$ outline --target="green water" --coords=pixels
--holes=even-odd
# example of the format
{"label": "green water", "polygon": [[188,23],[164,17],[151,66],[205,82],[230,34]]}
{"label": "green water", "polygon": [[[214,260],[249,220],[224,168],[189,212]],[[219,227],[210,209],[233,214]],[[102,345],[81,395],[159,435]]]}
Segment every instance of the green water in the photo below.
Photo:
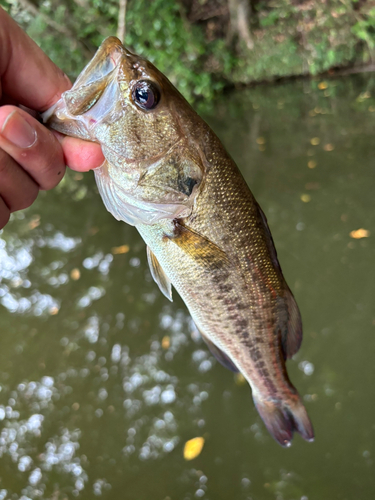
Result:
{"label": "green water", "polygon": [[[316,431],[316,442],[310,445],[296,435],[291,449],[283,449],[270,438],[253,406],[249,389],[216,362],[194,331],[184,305],[175,292],[173,305],[162,296],[147,270],[145,247],[135,229],[115,220],[102,206],[92,175],[69,174],[63,185],[53,192],[43,193],[31,209],[14,215],[0,237],[0,499],[39,499],[184,500],[199,498],[214,500],[304,500],[373,499],[375,495],[375,306],[375,228],[374,173],[375,80],[371,75],[327,81],[328,87],[305,81],[226,94],[204,115],[236,160],[269,220],[283,270],[299,304],[304,322],[304,340],[300,352],[288,364],[289,375],[303,396]],[[206,442],[200,455],[190,462],[183,459],[184,442],[200,435]],[[368,237],[354,240],[349,232],[362,228],[370,232]]]}

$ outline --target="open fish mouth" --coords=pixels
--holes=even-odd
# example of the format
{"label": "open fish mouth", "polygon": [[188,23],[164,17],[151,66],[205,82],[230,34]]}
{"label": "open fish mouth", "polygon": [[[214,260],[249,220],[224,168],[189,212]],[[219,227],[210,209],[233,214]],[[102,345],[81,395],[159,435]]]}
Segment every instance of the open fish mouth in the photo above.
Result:
{"label": "open fish mouth", "polygon": [[184,154],[187,147],[180,131],[171,129],[169,141],[165,144],[156,140],[151,145],[146,137],[144,141],[138,141],[141,147],[136,150],[126,135],[141,115],[154,126],[156,134],[160,136],[160,131],[166,124],[165,116],[170,113],[167,99],[160,103],[156,113],[142,110],[134,104],[134,86],[138,83],[149,82],[159,89],[162,95],[163,82],[155,82],[159,74],[151,64],[128,51],[115,37],[109,37],[100,47],[93,58],[80,74],[71,89],[63,93],[61,99],[42,115],[43,120],[52,128],[64,134],[99,143],[102,148],[106,160],[101,167],[95,170],[95,176],[99,191],[107,209],[115,218],[131,225],[146,224],[154,224],[160,220],[187,217],[191,213],[202,177],[202,168],[197,159],[188,154]]}

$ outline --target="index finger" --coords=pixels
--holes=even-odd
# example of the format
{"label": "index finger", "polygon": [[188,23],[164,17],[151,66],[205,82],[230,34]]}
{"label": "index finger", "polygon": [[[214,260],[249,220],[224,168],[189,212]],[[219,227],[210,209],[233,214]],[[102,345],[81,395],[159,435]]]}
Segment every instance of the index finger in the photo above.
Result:
{"label": "index finger", "polygon": [[1,84],[0,89],[19,103],[35,110],[42,111],[47,109],[58,100],[63,92],[71,87],[71,83],[69,79],[48,57],[28,35],[24,33],[14,20],[0,7],[0,74]]}

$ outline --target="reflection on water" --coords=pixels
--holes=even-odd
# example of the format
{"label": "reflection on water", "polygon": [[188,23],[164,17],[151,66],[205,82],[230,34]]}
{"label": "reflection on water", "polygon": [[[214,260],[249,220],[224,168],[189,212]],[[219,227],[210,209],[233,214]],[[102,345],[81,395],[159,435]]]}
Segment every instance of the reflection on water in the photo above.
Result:
{"label": "reflection on water", "polygon": [[[375,92],[373,76],[318,82],[300,82],[274,87],[262,87],[226,95],[205,115],[236,160],[268,217],[283,269],[300,305],[304,322],[304,342],[300,353],[288,364],[291,377],[301,392],[316,429],[316,442],[310,445],[296,437],[291,450],[283,450],[270,438],[254,409],[246,383],[217,364],[203,344],[177,294],[172,305],[160,293],[148,272],[144,244],[134,229],[114,220],[104,209],[91,176],[71,173],[56,191],[43,194],[30,210],[13,215],[10,223],[0,234],[0,499],[90,499],[96,496],[111,499],[272,499],[281,500],[325,498],[334,499],[373,499],[375,438],[374,367],[375,346],[374,265],[375,208],[373,198],[375,174],[373,168],[375,117]],[[187,440],[200,436],[206,441],[201,454],[192,461],[185,461],[182,451]]]}

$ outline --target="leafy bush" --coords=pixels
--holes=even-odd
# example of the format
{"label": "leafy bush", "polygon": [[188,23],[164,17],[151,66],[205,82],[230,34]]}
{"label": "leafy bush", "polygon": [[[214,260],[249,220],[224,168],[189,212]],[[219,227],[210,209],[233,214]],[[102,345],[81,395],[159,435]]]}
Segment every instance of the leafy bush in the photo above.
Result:
{"label": "leafy bush", "polygon": [[[237,33],[237,37],[230,36],[229,0],[128,0],[125,44],[132,50],[149,59],[164,72],[186,97],[191,101],[200,96],[207,102],[226,85],[242,84],[294,75],[310,74],[315,75],[335,67],[343,67],[357,63],[366,63],[372,60],[375,48],[375,11],[370,2],[343,0],[302,0],[292,2],[288,0],[252,1],[253,10],[248,20],[253,45],[250,49]],[[118,18],[118,1],[113,0],[37,0],[33,4],[28,0],[0,0],[2,4],[54,60],[62,68],[74,79],[105,37],[116,33]],[[203,9],[201,16],[192,16],[191,12],[198,8]],[[221,13],[216,12],[218,3],[222,6]]]}

